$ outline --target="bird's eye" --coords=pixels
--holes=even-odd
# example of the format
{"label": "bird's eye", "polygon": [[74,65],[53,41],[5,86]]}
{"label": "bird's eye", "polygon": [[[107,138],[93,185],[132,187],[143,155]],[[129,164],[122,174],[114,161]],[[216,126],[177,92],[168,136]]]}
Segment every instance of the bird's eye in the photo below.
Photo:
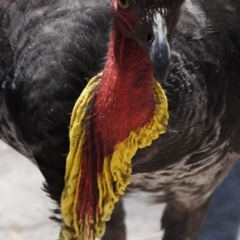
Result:
{"label": "bird's eye", "polygon": [[124,9],[128,9],[129,8],[129,4],[128,0],[117,0],[118,3],[120,7]]}

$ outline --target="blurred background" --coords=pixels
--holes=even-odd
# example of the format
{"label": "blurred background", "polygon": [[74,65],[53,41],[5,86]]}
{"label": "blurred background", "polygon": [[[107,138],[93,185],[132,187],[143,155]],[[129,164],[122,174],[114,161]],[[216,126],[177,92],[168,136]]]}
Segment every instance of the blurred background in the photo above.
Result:
{"label": "blurred background", "polygon": [[[39,170],[28,160],[0,141],[0,237],[1,240],[58,240],[59,225],[48,218],[52,215],[51,210],[55,206],[42,190],[42,183],[44,180]],[[239,234],[240,204],[240,161],[238,161],[229,177],[217,191],[212,201],[212,205],[209,212],[206,223],[198,240],[240,240]],[[124,202],[127,215],[126,222],[128,234],[127,240],[160,240],[163,233],[160,229],[160,219],[165,204],[149,206],[148,202],[150,194],[142,193],[138,193],[127,197]]]}

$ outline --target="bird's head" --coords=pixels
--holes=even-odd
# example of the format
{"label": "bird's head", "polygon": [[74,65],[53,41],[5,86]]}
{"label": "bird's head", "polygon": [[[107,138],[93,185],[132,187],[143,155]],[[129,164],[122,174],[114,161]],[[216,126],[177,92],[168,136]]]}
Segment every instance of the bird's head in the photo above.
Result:
{"label": "bird's head", "polygon": [[145,51],[152,65],[155,78],[162,83],[166,78],[170,62],[170,50],[171,40],[180,12],[181,6],[185,0],[113,0],[112,8],[114,13],[114,19],[118,27],[122,30],[126,37],[132,38],[140,44]]}

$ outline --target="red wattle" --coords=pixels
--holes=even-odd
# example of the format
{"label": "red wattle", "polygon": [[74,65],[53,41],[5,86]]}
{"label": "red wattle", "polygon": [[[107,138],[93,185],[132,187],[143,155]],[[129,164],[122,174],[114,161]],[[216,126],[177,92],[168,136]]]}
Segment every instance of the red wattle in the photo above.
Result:
{"label": "red wattle", "polygon": [[104,157],[112,153],[116,145],[124,140],[128,137],[130,132],[135,130],[145,125],[153,117],[155,104],[154,102],[152,85],[153,81],[153,71],[148,58],[145,52],[139,44],[133,39],[127,38],[123,35],[122,31],[115,27],[112,33],[109,49],[105,66],[102,79],[98,88],[96,97],[94,123],[95,127],[95,132],[99,134],[104,147]]}

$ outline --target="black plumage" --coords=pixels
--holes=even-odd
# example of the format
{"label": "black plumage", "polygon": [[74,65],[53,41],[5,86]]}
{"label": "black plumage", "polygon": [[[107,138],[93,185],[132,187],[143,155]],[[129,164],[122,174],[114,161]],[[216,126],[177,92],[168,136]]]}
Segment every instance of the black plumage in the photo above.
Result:
{"label": "black plumage", "polygon": [[[38,164],[41,171],[47,179],[48,191],[55,201],[59,201],[63,186],[63,178],[65,170],[65,162],[69,147],[68,132],[71,111],[76,100],[90,78],[101,71],[107,46],[109,25],[111,20],[107,1],[90,1],[86,3],[75,1],[68,4],[63,1],[54,1],[50,4],[46,1],[27,1],[9,1],[9,6],[2,10],[1,30],[3,54],[1,68],[1,138],[27,157]],[[95,23],[102,23],[98,27]]]}
{"label": "black plumage", "polygon": [[[162,222],[165,232],[164,240],[195,239],[200,228],[209,200],[214,189],[226,175],[240,152],[240,110],[240,1],[236,0],[225,1],[221,0],[206,1],[188,0],[184,3],[175,31],[168,36],[171,41],[171,62],[167,80],[160,83],[167,94],[169,105],[169,125],[166,133],[146,148],[139,150],[133,159],[133,170],[132,183],[128,188],[150,191],[164,190],[165,195],[155,199],[158,202],[169,201]],[[65,162],[69,147],[68,132],[71,111],[76,100],[90,79],[103,69],[111,27],[112,13],[110,9],[110,0],[81,1],[49,0],[8,0],[0,3],[0,137],[11,146],[36,163],[46,179],[46,190],[58,204],[64,185]],[[118,225],[123,232],[122,219],[122,208],[118,206],[107,229],[106,239],[111,239],[111,232]],[[175,1],[161,1],[166,4],[169,13]],[[115,239],[124,239],[124,233],[115,234]],[[134,1],[143,6],[145,1]],[[159,1],[150,1],[152,7]]]}

